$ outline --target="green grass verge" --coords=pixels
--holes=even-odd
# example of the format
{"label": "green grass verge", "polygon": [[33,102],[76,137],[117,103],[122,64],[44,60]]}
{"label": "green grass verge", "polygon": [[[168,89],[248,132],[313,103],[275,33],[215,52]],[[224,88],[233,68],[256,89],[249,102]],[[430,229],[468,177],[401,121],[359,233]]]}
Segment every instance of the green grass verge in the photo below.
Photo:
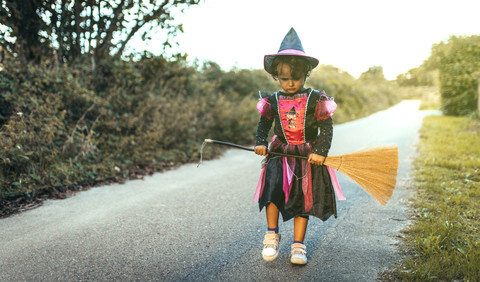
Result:
{"label": "green grass verge", "polygon": [[419,145],[419,155],[414,163],[417,192],[413,204],[415,212],[414,223],[405,230],[405,258],[402,263],[396,266],[393,272],[395,280],[416,281],[432,280],[437,281],[480,281],[480,169],[480,120],[461,117],[431,116],[425,118],[421,133],[421,139]]}

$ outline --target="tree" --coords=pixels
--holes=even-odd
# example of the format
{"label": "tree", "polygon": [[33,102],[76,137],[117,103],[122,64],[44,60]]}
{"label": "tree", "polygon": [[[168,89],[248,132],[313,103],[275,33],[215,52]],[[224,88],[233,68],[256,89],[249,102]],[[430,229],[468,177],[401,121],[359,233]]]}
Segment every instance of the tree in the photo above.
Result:
{"label": "tree", "polygon": [[444,114],[460,116],[463,115],[469,115],[477,111],[478,100],[478,80],[480,76],[480,36],[475,35],[467,37],[460,37],[452,36],[446,44],[438,46],[430,56],[438,58],[439,66],[439,71],[440,91],[442,99],[442,109]]}
{"label": "tree", "polygon": [[359,79],[362,80],[382,81],[386,80],[385,79],[383,72],[383,67],[379,66],[372,66],[374,67],[369,67],[369,69],[365,72],[360,75]]}
{"label": "tree", "polygon": [[438,68],[434,68],[430,69],[426,60],[422,65],[416,68],[411,69],[406,73],[398,75],[396,79],[399,86],[431,86],[436,85],[437,82]]}
{"label": "tree", "polygon": [[[11,53],[21,53],[26,60],[37,62],[42,55],[42,51],[48,44],[45,37],[44,39],[40,34],[40,30],[42,29],[42,20],[36,11],[37,11],[42,4],[40,0],[26,0],[21,3],[18,1],[6,0],[2,2],[0,9],[0,24],[4,25],[7,29],[5,33],[5,36],[0,38],[0,43],[4,50]],[[15,39],[15,42],[10,42],[6,39],[9,37]]]}
{"label": "tree", "polygon": [[132,0],[21,0],[2,0],[0,10],[0,23],[6,31],[4,37],[0,38],[0,45],[8,52],[12,53],[29,62],[39,62],[54,55],[59,62],[73,64],[83,55],[87,55],[96,62],[107,56],[121,57],[124,53],[128,43],[137,33],[143,32],[142,39],[148,40],[148,32],[158,27],[166,31],[166,37],[163,44],[165,48],[170,45],[170,36],[182,31],[182,25],[173,23],[173,13],[182,12],[187,6],[199,4],[200,0],[163,0],[159,1],[151,0],[138,1]]}

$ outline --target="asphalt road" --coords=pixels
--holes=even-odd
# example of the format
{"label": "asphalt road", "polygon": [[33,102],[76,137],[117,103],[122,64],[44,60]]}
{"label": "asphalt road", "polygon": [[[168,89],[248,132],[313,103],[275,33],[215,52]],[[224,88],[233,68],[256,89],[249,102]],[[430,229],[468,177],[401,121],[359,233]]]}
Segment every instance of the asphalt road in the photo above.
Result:
{"label": "asphalt road", "polygon": [[264,262],[261,257],[262,241],[266,226],[264,213],[258,212],[258,206],[252,199],[260,171],[261,158],[250,152],[232,149],[219,159],[205,162],[197,168],[196,164],[188,164],[174,170],[125,183],[94,188],[63,200],[49,200],[41,207],[0,220],[0,281],[53,281],[104,280],[208,281],[374,281],[378,273],[400,259],[397,242],[400,230],[410,223],[406,214],[408,197],[414,192],[409,188],[411,162],[415,155],[415,145],[423,117],[433,112],[418,111],[419,101],[405,101],[389,109],[356,121],[335,126],[331,155],[346,153],[367,147],[388,144],[398,144],[400,161],[397,185],[393,196],[385,207],[380,206],[355,184],[338,172],[339,180],[347,200],[337,202],[338,218],[323,222],[315,218],[310,219],[306,237],[309,264],[302,266],[291,265],[289,261],[290,244],[293,239],[293,221],[281,222],[279,227],[282,235],[279,258],[273,262]]}

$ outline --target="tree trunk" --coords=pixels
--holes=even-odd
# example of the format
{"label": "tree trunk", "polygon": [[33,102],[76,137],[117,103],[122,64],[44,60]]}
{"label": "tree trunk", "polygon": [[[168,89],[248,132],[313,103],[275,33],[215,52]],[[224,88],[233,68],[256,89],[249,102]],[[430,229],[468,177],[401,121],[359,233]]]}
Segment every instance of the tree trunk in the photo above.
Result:
{"label": "tree trunk", "polygon": [[6,3],[12,11],[16,11],[17,31],[16,49],[21,51],[24,55],[24,58],[28,61],[32,61],[36,63],[40,62],[42,58],[42,44],[39,38],[39,32],[41,20],[35,11],[40,7],[40,1],[30,0],[28,1],[24,1],[20,6],[14,1],[7,1]]}

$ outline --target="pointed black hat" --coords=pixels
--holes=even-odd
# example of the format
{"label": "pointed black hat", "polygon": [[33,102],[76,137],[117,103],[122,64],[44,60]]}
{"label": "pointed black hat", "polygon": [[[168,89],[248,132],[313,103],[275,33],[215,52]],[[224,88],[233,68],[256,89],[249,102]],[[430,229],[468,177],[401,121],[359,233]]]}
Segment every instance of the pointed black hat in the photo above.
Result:
{"label": "pointed black hat", "polygon": [[316,67],[320,62],[314,57],[306,56],[300,39],[293,26],[286,35],[283,40],[280,46],[279,51],[275,54],[265,55],[264,60],[264,68],[268,73],[272,73],[272,69],[271,69],[274,58],[281,55],[300,56],[306,58],[312,67],[312,69]]}

